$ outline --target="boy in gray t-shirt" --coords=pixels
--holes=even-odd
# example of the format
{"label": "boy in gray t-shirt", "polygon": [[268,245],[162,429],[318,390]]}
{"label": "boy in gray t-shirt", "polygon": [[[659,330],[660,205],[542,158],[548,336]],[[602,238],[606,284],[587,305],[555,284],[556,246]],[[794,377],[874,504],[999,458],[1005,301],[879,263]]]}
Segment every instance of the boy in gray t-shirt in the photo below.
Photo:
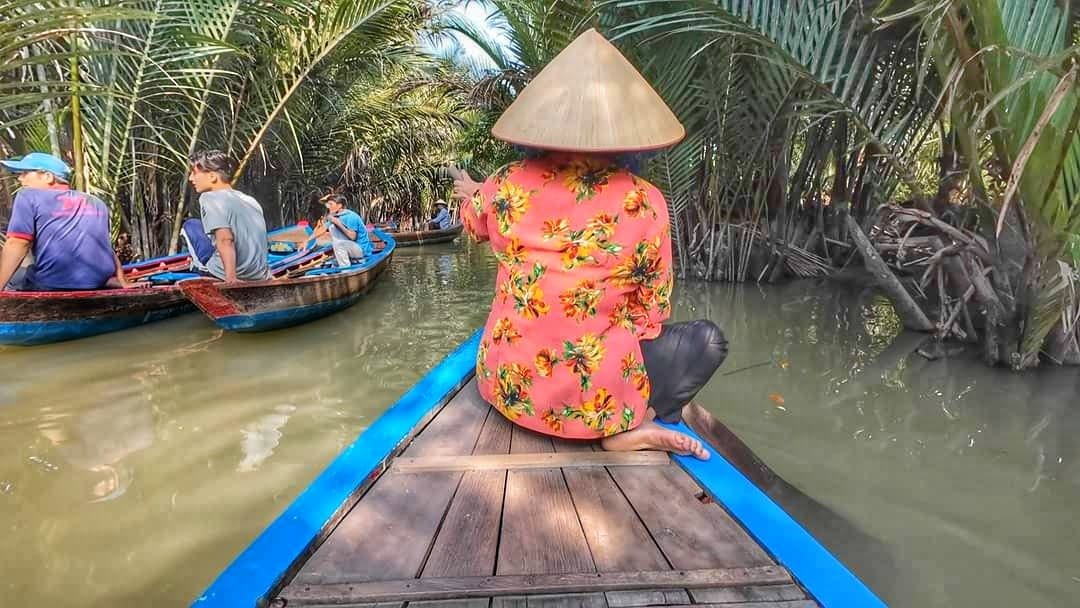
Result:
{"label": "boy in gray t-shirt", "polygon": [[221,151],[206,151],[198,154],[191,159],[191,173],[189,179],[194,187],[201,195],[199,200],[203,227],[213,241],[215,252],[206,264],[207,270],[214,276],[227,282],[242,280],[261,280],[271,278],[268,262],[267,234],[265,220],[261,206],[254,198],[232,189],[231,184],[232,168],[231,161]]}

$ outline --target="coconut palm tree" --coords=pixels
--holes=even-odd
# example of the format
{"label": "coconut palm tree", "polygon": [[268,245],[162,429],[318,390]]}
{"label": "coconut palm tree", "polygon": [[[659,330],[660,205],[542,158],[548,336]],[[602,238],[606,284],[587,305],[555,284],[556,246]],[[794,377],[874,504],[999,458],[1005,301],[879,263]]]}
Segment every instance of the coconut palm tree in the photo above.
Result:
{"label": "coconut palm tree", "polygon": [[[411,100],[398,106],[391,92],[405,64],[420,65],[423,55],[416,41],[429,13],[420,0],[347,1],[341,0],[248,2],[239,0],[95,0],[70,9],[69,3],[14,0],[0,6],[0,87],[0,146],[6,154],[48,147],[67,156],[76,168],[77,185],[97,193],[111,204],[115,230],[127,230],[144,256],[176,247],[178,230],[191,200],[186,184],[187,158],[199,147],[220,147],[239,160],[238,179],[265,197],[269,215],[281,221],[280,198],[312,175],[304,163],[313,155],[313,132],[335,124],[344,142],[346,116],[365,119],[370,133],[401,133],[402,125],[441,125],[396,148],[399,160],[407,149],[425,157],[447,132],[453,100],[426,101],[423,89],[402,94]],[[382,173],[418,183],[435,176],[411,173],[418,165],[397,163],[396,173],[387,167]],[[393,145],[378,150],[393,153]]]}

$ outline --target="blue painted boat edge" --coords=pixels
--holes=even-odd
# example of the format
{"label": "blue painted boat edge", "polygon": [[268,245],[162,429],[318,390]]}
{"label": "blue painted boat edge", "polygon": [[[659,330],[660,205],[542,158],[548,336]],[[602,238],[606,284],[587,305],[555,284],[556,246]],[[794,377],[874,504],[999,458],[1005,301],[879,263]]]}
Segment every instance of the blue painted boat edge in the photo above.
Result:
{"label": "blue painted boat edge", "polygon": [[824,608],[885,608],[886,604],[879,598],[853,573],[803,527],[710,445],[684,423],[674,424],[660,423],[665,426],[694,437],[701,441],[711,453],[711,460],[703,461],[687,456],[673,456],[677,463],[702,485],[768,551],[797,579]]}
{"label": "blue painted boat edge", "polygon": [[0,345],[13,346],[36,346],[85,338],[127,329],[175,317],[192,311],[193,306],[183,301],[177,305],[131,316],[112,316],[104,318],[59,320],[55,321],[11,322],[0,323]]}
{"label": "blue painted boat edge", "polygon": [[218,318],[215,322],[220,328],[237,333],[258,333],[291,327],[329,316],[354,304],[363,296],[365,292],[360,292],[339,299],[298,307],[252,314],[231,315]]}
{"label": "blue painted boat edge", "polygon": [[256,607],[275,590],[297,559],[303,556],[341,506],[392,453],[429,412],[452,397],[468,380],[474,370],[481,332],[477,331],[422,378],[339,455],[218,577],[192,605],[199,607]]}

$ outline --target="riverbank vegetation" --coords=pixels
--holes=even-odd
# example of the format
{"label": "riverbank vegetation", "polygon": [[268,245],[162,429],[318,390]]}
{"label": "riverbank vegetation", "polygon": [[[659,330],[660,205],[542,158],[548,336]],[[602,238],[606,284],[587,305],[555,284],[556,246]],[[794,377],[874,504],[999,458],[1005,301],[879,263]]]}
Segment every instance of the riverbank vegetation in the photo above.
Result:
{"label": "riverbank vegetation", "polygon": [[[944,338],[978,344],[987,362],[1023,370],[1044,363],[1079,363],[1077,282],[1080,259],[1080,172],[1077,10],[1056,0],[801,1],[781,0],[611,0],[607,2],[491,0],[488,24],[466,21],[448,5],[416,1],[150,0],[69,4],[15,0],[0,5],[0,154],[58,150],[73,161],[80,184],[109,200],[115,219],[145,256],[175,247],[178,225],[191,209],[184,179],[185,157],[198,146],[220,146],[241,160],[240,182],[264,203],[273,222],[303,217],[316,193],[337,187],[375,217],[418,215],[448,186],[438,167],[455,160],[483,175],[514,154],[486,134],[494,119],[539,70],[581,30],[597,26],[639,66],[688,127],[684,143],[644,159],[644,172],[668,194],[680,274],[709,280],[762,281],[868,272],[892,302],[906,326]],[[473,51],[438,57],[431,42],[452,37]]]}

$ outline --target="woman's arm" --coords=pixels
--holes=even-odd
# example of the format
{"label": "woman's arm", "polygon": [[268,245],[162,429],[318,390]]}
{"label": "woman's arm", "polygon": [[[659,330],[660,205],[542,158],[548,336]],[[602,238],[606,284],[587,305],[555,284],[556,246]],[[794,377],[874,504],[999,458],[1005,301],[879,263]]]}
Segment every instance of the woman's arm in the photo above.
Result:
{"label": "woman's arm", "polygon": [[487,224],[487,201],[489,197],[484,194],[486,183],[482,184],[473,180],[463,171],[455,182],[454,197],[459,201],[460,217],[466,229],[473,238],[480,243],[489,239]]}

